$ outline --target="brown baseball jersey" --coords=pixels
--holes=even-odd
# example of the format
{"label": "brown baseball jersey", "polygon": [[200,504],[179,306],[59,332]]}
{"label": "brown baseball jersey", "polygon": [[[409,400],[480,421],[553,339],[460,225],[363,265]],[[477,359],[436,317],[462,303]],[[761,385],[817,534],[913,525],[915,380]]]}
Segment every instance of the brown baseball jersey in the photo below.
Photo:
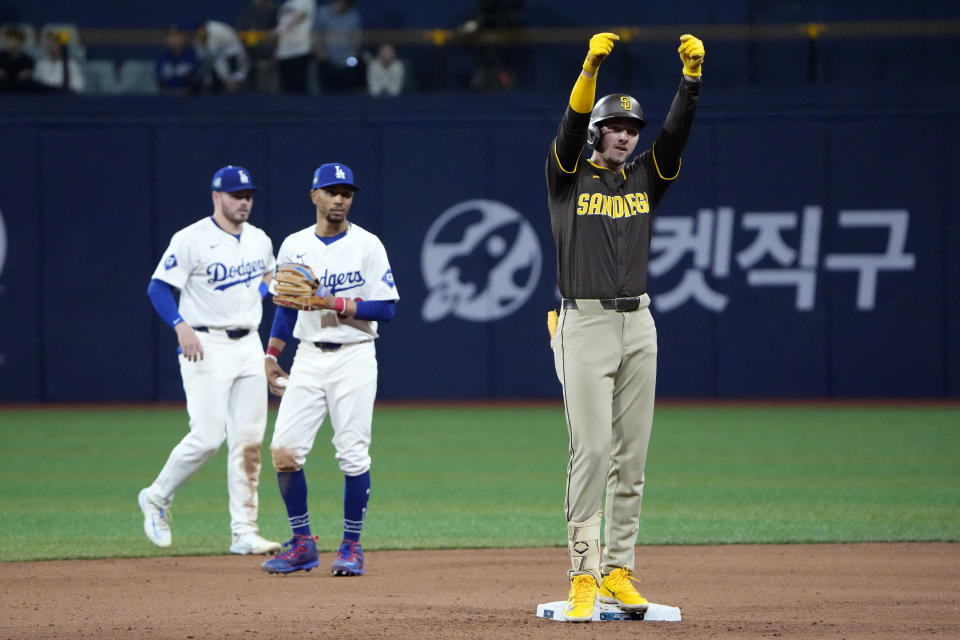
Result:
{"label": "brown baseball jersey", "polygon": [[590,115],[575,112],[568,105],[557,134],[549,149],[546,165],[548,200],[552,229],[557,250],[557,267],[559,290],[564,298],[602,299],[639,296],[647,292],[647,269],[654,212],[679,170],[681,154],[691,129],[699,95],[700,82],[683,79],[655,143],[616,173],[596,165],[582,157]]}

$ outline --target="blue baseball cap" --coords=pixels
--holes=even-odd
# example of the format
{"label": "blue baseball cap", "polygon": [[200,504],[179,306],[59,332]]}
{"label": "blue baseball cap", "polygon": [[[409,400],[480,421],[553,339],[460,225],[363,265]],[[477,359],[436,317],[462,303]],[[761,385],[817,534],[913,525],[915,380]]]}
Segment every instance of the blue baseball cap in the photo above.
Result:
{"label": "blue baseball cap", "polygon": [[246,190],[262,190],[258,187],[254,186],[249,173],[245,168],[239,166],[229,165],[218,170],[213,177],[211,184],[212,191],[231,192]]}
{"label": "blue baseball cap", "polygon": [[345,185],[357,190],[359,189],[355,184],[352,170],[347,165],[336,163],[328,163],[322,165],[315,170],[312,185],[312,190],[338,185]]}

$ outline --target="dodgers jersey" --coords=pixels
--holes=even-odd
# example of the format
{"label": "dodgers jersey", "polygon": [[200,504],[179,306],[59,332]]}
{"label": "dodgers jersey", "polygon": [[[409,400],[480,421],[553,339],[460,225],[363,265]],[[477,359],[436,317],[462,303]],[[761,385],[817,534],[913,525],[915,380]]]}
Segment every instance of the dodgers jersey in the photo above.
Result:
{"label": "dodgers jersey", "polygon": [[227,329],[257,329],[262,318],[262,306],[259,285],[264,274],[275,270],[272,240],[260,229],[245,222],[238,237],[224,230],[209,216],[175,233],[152,277],[180,289],[179,313],[189,325]]}
{"label": "dodgers jersey", "polygon": [[[283,241],[277,256],[278,263],[299,263],[310,267],[320,282],[319,295],[331,295],[351,299],[397,301],[399,297],[385,249],[379,238],[351,222],[345,235],[328,245],[315,234],[315,225],[294,233]],[[293,334],[300,341],[350,343],[368,341],[378,337],[376,321],[353,318],[341,319],[334,310],[299,311]]]}

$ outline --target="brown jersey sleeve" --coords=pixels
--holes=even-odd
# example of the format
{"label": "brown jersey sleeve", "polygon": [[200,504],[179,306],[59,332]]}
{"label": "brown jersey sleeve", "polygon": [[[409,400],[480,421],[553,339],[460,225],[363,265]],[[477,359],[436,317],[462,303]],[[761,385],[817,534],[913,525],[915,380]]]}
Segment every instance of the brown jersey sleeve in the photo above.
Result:
{"label": "brown jersey sleeve", "polygon": [[653,159],[660,178],[667,180],[673,180],[679,173],[682,152],[685,146],[691,131],[699,96],[700,82],[694,81],[689,81],[684,78],[681,82],[662,128],[652,148]]}
{"label": "brown jersey sleeve", "polygon": [[556,138],[551,143],[548,153],[546,165],[547,182],[552,195],[575,182],[575,178],[579,164],[582,160],[583,150],[586,140],[590,114],[582,114],[575,111],[568,106],[561,121]]}

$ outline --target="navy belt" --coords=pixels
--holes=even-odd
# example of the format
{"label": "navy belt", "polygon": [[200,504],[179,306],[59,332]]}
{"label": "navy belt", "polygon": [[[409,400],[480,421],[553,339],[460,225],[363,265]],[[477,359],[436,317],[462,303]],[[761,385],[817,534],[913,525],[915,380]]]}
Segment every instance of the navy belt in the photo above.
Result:
{"label": "navy belt", "polygon": [[313,345],[324,352],[333,352],[338,350],[356,345],[368,343],[370,341],[360,341],[358,342],[343,343],[327,342],[312,342]]}
{"label": "navy belt", "polygon": [[[224,332],[230,339],[239,339],[245,337],[250,333],[251,329],[225,329]],[[192,328],[196,331],[210,333],[210,328],[203,326],[197,326]]]}
{"label": "navy belt", "polygon": [[[621,312],[632,312],[638,310],[642,296],[628,297],[609,299],[599,299],[598,301],[603,309]],[[577,300],[564,298],[561,302],[564,309],[578,309]]]}

